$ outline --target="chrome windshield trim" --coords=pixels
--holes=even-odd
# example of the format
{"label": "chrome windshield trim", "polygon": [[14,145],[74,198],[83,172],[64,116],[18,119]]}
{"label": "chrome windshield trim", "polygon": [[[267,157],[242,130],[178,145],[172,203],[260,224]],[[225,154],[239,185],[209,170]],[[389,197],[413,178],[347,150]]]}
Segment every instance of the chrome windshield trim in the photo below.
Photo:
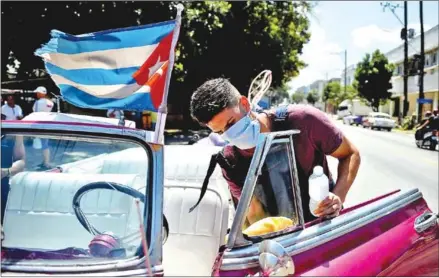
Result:
{"label": "chrome windshield trim", "polygon": [[[417,189],[412,189],[399,192],[361,208],[330,220],[294,233],[291,235],[285,235],[274,239],[284,246],[288,253],[292,256],[334,239],[360,227],[364,226],[409,204],[421,198],[423,194]],[[220,270],[225,271],[246,269],[258,266],[258,253],[259,243],[254,245],[234,250],[230,250],[225,251],[223,261]]]}
{"label": "chrome windshield trim", "polygon": [[123,128],[115,126],[109,125],[98,125],[84,124],[60,123],[52,122],[54,123],[40,122],[20,122],[22,121],[12,122],[2,121],[1,125],[1,129],[17,129],[40,130],[52,130],[72,132],[99,133],[113,135],[134,137],[148,143],[154,144],[153,140],[153,132],[144,130],[128,128]]}
{"label": "chrome windshield trim", "polygon": [[[249,168],[238,204],[226,246],[230,248],[241,246],[251,245],[252,243],[244,238],[242,231],[242,227],[245,221],[245,216],[247,213],[254,190],[257,179],[260,174],[261,169],[270,148],[271,144],[278,140],[282,141],[283,139],[290,140],[286,143],[291,143],[290,137],[301,132],[298,130],[288,130],[279,132],[263,133],[260,134],[258,140]],[[287,138],[278,138],[280,137],[289,137]]]}
{"label": "chrome windshield trim", "polygon": [[[80,124],[70,125],[54,123],[32,123],[10,122],[6,123],[2,121],[2,125],[1,130],[13,133],[34,134],[39,132],[56,136],[75,136],[95,138],[99,139],[99,135],[111,137],[118,136],[122,140],[132,140],[143,143],[143,147],[148,154],[149,162],[152,162],[148,172],[148,180],[153,182],[146,185],[146,190],[150,190],[152,194],[145,193],[150,197],[147,202],[151,204],[152,212],[149,215],[148,206],[145,206],[144,217],[144,226],[148,228],[148,220],[151,224],[149,253],[151,265],[161,265],[162,261],[162,234],[163,184],[164,177],[163,168],[163,145],[156,145],[153,149],[152,143],[145,141],[144,130],[132,130],[122,128],[102,127],[98,127]],[[145,257],[132,256],[131,258],[119,260],[92,262],[94,261],[82,262],[81,266],[72,261],[62,264],[50,264],[46,262],[25,261],[19,262],[2,262],[1,267],[1,271],[25,272],[80,273],[90,271],[115,271],[138,267],[144,268],[145,262]],[[65,131],[65,135],[59,135],[59,131]],[[135,132],[128,132],[126,131],[137,131]]]}

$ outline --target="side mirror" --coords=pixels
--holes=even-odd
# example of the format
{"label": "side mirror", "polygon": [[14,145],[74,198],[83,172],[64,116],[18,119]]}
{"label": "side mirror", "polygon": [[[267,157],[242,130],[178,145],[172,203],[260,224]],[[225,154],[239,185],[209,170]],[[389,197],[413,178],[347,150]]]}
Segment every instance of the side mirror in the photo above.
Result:
{"label": "side mirror", "polygon": [[260,276],[266,277],[271,276],[286,276],[293,275],[295,271],[295,267],[292,259],[290,255],[286,251],[282,245],[277,242],[273,240],[265,240],[260,244],[259,253],[259,262],[261,270]]}

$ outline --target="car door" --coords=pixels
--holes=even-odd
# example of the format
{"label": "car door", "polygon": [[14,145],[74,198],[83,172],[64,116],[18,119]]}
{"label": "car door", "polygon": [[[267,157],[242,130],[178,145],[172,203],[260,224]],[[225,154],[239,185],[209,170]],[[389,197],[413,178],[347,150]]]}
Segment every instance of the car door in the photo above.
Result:
{"label": "car door", "polygon": [[[292,145],[294,131],[268,135],[258,143],[247,177],[229,236],[226,248],[218,255],[212,274],[216,276],[244,276],[257,274],[260,270],[260,246],[263,241],[271,239],[281,244],[293,261],[295,266],[294,275],[301,276],[372,276],[397,274],[403,276],[407,274],[438,274],[438,232],[437,215],[432,214],[418,189],[392,192],[353,207],[344,209],[338,217],[331,219],[318,219],[308,223],[304,223],[297,173]],[[266,217],[256,222],[264,221],[259,234],[249,236],[249,229],[245,224],[248,219],[248,213],[253,209],[252,200],[263,195],[258,190],[258,183],[264,168],[273,161],[272,150],[283,144],[286,148],[291,161],[288,167],[272,167],[276,173],[290,173],[290,179],[286,178],[282,184],[291,189],[285,192],[284,200],[290,200],[293,211],[281,210],[281,214]],[[279,217],[284,217],[292,220],[287,227],[280,224]],[[282,161],[281,156],[274,160]]]}

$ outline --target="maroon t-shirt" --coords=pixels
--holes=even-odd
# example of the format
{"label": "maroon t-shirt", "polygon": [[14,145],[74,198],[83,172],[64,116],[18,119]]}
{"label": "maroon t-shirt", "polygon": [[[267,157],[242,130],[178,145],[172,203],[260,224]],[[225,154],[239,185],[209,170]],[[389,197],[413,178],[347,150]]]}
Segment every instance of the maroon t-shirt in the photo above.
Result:
{"label": "maroon t-shirt", "polygon": [[[318,165],[323,166],[325,173],[333,184],[332,176],[328,168],[326,156],[334,152],[342,144],[342,133],[323,112],[311,106],[299,105],[289,105],[287,110],[288,112],[287,121],[282,129],[271,131],[278,131],[290,129],[298,129],[301,133],[293,135],[294,148],[296,159],[303,206],[305,215],[305,219],[309,217],[309,208],[307,212],[309,199],[308,190],[308,178],[312,173],[314,166]],[[246,164],[245,169],[248,169],[251,161],[252,153],[229,145],[224,148],[224,154],[226,158],[232,158],[237,156],[235,152],[239,152],[239,163]],[[227,181],[232,195],[235,201],[239,200],[245,177],[238,180],[232,180],[225,169],[222,169],[223,175]],[[273,110],[265,112],[273,122],[275,114]],[[246,175],[246,172],[242,174]]]}

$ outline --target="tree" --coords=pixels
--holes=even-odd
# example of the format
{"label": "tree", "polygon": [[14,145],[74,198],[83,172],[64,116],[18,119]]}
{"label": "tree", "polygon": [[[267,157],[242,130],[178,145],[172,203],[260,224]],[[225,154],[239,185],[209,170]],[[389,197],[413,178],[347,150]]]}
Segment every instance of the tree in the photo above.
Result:
{"label": "tree", "polygon": [[335,106],[339,106],[337,105],[342,101],[338,100],[340,99],[341,91],[341,87],[339,82],[330,82],[325,85],[323,95],[323,100]]}
{"label": "tree", "polygon": [[[190,97],[195,88],[208,79],[221,76],[229,78],[242,94],[246,95],[252,79],[263,69],[270,69],[273,74],[272,86],[276,88],[281,87],[291,78],[297,75],[306,64],[299,59],[304,45],[310,38],[308,17],[313,5],[305,1],[246,1],[190,1],[184,3],[185,9],[183,13],[181,30],[176,52],[176,61],[170,87],[169,102],[176,107],[191,121],[188,108]],[[139,2],[131,1],[109,2],[2,2],[2,21],[15,28],[2,28],[2,81],[8,80],[7,68],[16,60],[20,63],[16,68],[16,79],[26,79],[38,76],[38,70],[43,68],[42,59],[33,55],[34,51],[49,40],[50,29],[56,29],[72,34],[79,34],[115,28],[119,28],[168,20],[175,17],[175,10],[171,7],[178,2]],[[56,89],[53,83],[50,88]]]}
{"label": "tree", "polygon": [[388,62],[388,59],[377,49],[372,55],[366,54],[362,61],[358,63],[355,75],[354,87],[358,92],[360,96],[367,100],[372,107],[377,111],[381,101],[385,101],[391,97],[391,93],[387,91],[392,88],[390,81],[393,74],[394,65]]}
{"label": "tree", "polygon": [[318,101],[320,97],[317,91],[316,90],[312,90],[307,96],[306,98],[307,102],[313,105]]}
{"label": "tree", "polygon": [[296,92],[294,93],[293,93],[292,97],[292,101],[297,104],[300,103],[302,103],[305,98],[305,97],[304,93],[300,92]]}

